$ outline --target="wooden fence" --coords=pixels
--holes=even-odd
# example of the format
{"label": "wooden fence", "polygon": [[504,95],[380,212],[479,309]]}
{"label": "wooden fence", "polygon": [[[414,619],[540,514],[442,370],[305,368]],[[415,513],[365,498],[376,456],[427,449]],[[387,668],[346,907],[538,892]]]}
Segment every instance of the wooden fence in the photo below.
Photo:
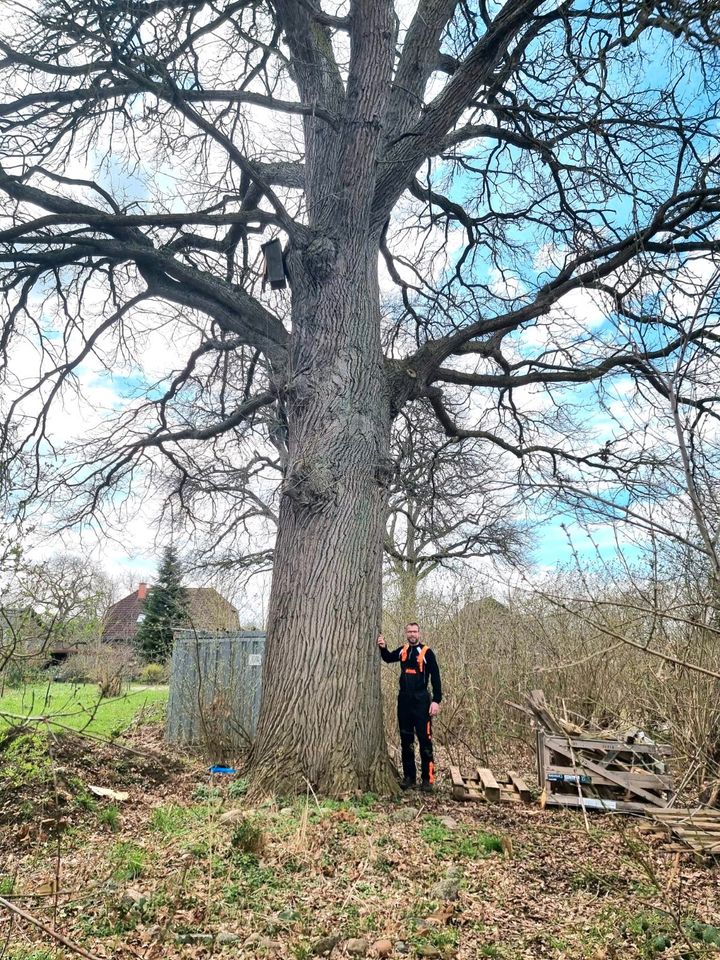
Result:
{"label": "wooden fence", "polygon": [[214,634],[200,633],[190,630],[176,631],[172,657],[166,735],[168,742],[202,745],[215,761],[230,760],[249,745],[256,730],[260,706],[265,639],[265,634],[260,632],[245,632]]}

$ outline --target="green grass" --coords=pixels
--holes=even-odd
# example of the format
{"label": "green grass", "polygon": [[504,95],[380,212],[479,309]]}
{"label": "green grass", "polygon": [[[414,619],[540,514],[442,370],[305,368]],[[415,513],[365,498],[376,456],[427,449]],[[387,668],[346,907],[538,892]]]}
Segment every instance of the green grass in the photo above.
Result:
{"label": "green grass", "polygon": [[14,891],[14,881],[13,877],[5,875],[0,875],[0,896],[4,896],[11,895]]}
{"label": "green grass", "polygon": [[58,955],[53,951],[45,949],[32,949],[20,947],[15,949],[11,949],[3,955],[4,960],[54,960]]}
{"label": "green grass", "polygon": [[673,952],[671,956],[696,957],[716,956],[720,941],[720,928],[707,924],[692,916],[680,917],[681,933],[670,914],[657,910],[647,910],[629,917],[624,926],[624,932],[639,948],[642,960],[654,960],[661,957],[671,949],[682,953]]}
{"label": "green grass", "polygon": [[223,898],[227,904],[235,904],[245,902],[250,897],[262,890],[267,898],[269,891],[285,890],[288,886],[292,886],[292,881],[282,873],[275,869],[261,866],[257,858],[251,854],[241,854],[233,857],[231,880],[225,887],[223,891]]}
{"label": "green grass", "polygon": [[230,783],[228,791],[228,796],[233,799],[236,799],[243,796],[247,793],[249,786],[249,781],[245,778],[242,777]]}
{"label": "green grass", "polygon": [[459,933],[458,929],[454,927],[437,927],[423,932],[422,934],[413,934],[409,939],[411,944],[416,948],[425,945],[431,945],[442,949],[453,948],[458,946]]}
{"label": "green grass", "polygon": [[592,865],[586,865],[570,875],[570,885],[573,892],[586,891],[598,897],[605,896],[622,891],[627,886],[627,882],[615,873],[607,872],[597,869]]}
{"label": "green grass", "polygon": [[451,830],[442,825],[436,817],[427,817],[425,823],[420,831],[420,835],[434,850],[440,857],[454,859],[477,859],[489,856],[494,853],[501,853],[503,848],[501,837],[468,827],[461,827]]}
{"label": "green grass", "polygon": [[140,709],[166,704],[168,688],[133,688],[119,697],[99,700],[97,684],[92,683],[84,684],[48,683],[32,684],[20,689],[6,689],[0,696],[0,732],[12,722],[3,718],[4,713],[22,716],[55,716],[60,724],[77,730],[82,729],[101,736],[113,737],[123,733]]}
{"label": "green grass", "polygon": [[146,854],[144,849],[129,841],[117,843],[110,853],[110,861],[113,867],[113,879],[121,882],[135,880],[143,874],[146,864]]}
{"label": "green grass", "polygon": [[234,828],[231,838],[231,848],[241,854],[249,854],[256,855],[261,852],[264,842],[264,837],[262,829],[257,821],[248,818],[239,822]]}
{"label": "green grass", "polygon": [[2,778],[6,785],[13,787],[38,786],[52,781],[52,766],[47,751],[45,737],[34,733],[29,733],[16,737],[6,747],[3,753]]}
{"label": "green grass", "polygon": [[213,812],[213,808],[207,805],[183,806],[176,804],[170,804],[154,809],[151,818],[151,824],[152,828],[167,838],[176,838],[189,833],[196,834],[199,829],[208,825],[209,818]]}
{"label": "green grass", "polygon": [[117,832],[120,828],[120,812],[117,806],[111,805],[99,811],[98,816],[99,822],[114,832]]}

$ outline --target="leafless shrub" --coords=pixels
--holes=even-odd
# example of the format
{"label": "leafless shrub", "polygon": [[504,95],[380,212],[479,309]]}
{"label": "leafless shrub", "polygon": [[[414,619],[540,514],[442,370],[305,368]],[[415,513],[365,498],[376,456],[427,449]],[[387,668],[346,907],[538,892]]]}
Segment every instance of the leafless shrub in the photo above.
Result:
{"label": "leafless shrub", "polygon": [[203,738],[203,745],[205,754],[212,762],[219,763],[229,762],[236,752],[231,734],[232,716],[232,710],[228,697],[222,694],[217,694],[210,703],[204,706],[201,712],[201,722]]}
{"label": "leafless shrub", "polygon": [[[435,728],[436,739],[447,749],[451,760],[471,756],[482,759],[503,757],[512,741],[525,743],[529,759],[534,746],[529,720],[515,706],[530,689],[541,687],[558,711],[574,721],[612,728],[639,725],[653,737],[669,741],[674,747],[678,786],[696,796],[704,789],[708,795],[720,772],[720,704],[717,693],[720,670],[720,632],[708,624],[709,612],[692,605],[677,585],[654,583],[649,595],[639,581],[620,590],[616,583],[598,578],[592,584],[592,593],[580,597],[577,580],[558,575],[535,591],[515,589],[502,603],[490,597],[475,599],[463,594],[446,600],[429,594],[419,600],[417,619],[421,622],[424,638],[437,652],[443,677],[443,707]],[[394,693],[398,679],[392,670],[383,671],[387,733],[391,744],[397,740]],[[388,638],[403,636],[392,610],[385,611]]]}
{"label": "leafless shrub", "polygon": [[127,645],[96,642],[83,648],[69,657],[56,671],[55,675],[58,679],[75,682],[94,682],[98,684],[101,697],[118,696],[122,691],[123,686],[130,682],[138,673],[140,668],[133,650]]}

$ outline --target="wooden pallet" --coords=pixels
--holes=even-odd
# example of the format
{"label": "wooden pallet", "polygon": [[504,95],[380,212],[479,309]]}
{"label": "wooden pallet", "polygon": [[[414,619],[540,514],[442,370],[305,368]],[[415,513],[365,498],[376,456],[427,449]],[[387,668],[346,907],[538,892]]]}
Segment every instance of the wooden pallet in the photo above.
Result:
{"label": "wooden pallet", "polygon": [[[638,829],[647,835],[671,841],[676,841],[684,847],[702,855],[720,856],[720,810],[713,808],[678,808],[674,807],[647,811],[648,822],[638,824]],[[679,849],[675,844],[672,849]]]}
{"label": "wooden pallet", "polygon": [[508,772],[505,779],[498,780],[489,768],[483,768],[479,767],[468,777],[463,776],[459,768],[450,766],[453,798],[464,801],[471,800],[492,803],[500,803],[504,802],[530,804],[532,799],[531,791],[523,779],[516,772]]}
{"label": "wooden pallet", "polygon": [[671,747],[663,744],[630,743],[596,737],[550,734],[540,728],[537,732],[538,773],[543,804],[633,813],[667,806],[672,788],[672,779],[665,769],[665,758],[671,754]]}

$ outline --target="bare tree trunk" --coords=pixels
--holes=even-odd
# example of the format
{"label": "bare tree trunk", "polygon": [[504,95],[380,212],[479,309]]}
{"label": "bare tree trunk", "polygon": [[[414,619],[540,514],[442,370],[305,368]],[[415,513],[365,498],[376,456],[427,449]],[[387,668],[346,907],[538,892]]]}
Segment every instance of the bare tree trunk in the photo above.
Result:
{"label": "bare tree trunk", "polygon": [[304,283],[295,257],[293,312],[296,319],[298,348],[294,357],[295,378],[286,399],[289,429],[288,452],[273,575],[263,682],[264,696],[252,762],[255,792],[304,790],[306,781],[327,795],[342,795],[355,790],[388,791],[394,779],[384,740],[376,638],[381,620],[381,570],[385,526],[391,414],[379,335],[379,293],[377,283],[377,247],[371,243],[364,249],[338,251],[331,277],[320,286],[306,273]]}
{"label": "bare tree trunk", "polygon": [[412,563],[403,564],[403,568],[399,575],[399,594],[401,614],[404,624],[413,620],[418,616],[417,607],[418,579],[416,565]]}

